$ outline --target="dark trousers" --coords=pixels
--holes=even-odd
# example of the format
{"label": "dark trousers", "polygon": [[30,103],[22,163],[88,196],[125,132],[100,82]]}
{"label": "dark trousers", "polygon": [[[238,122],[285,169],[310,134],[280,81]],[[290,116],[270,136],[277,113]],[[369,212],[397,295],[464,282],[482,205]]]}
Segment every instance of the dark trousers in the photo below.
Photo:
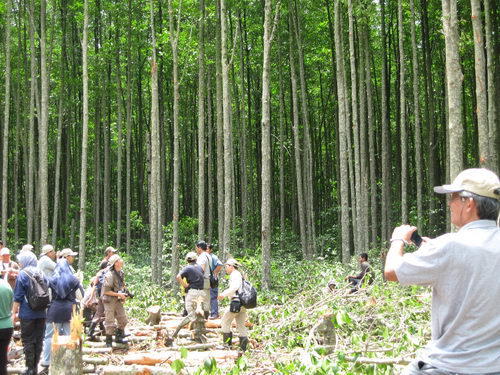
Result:
{"label": "dark trousers", "polygon": [[21,319],[21,337],[24,349],[26,364],[28,370],[27,374],[37,374],[37,369],[40,359],[43,347],[46,318],[34,319],[29,320],[25,319]]}
{"label": "dark trousers", "polygon": [[0,329],[0,375],[7,375],[8,349],[13,332],[13,328],[6,328],[4,329]]}

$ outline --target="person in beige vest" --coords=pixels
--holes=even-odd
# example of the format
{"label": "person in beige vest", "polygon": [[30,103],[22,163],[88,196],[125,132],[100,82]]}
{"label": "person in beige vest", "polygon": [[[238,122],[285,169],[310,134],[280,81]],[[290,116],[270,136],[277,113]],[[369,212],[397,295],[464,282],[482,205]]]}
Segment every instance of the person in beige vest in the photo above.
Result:
{"label": "person in beige vest", "polygon": [[126,336],[124,331],[128,321],[124,307],[124,303],[129,295],[125,292],[124,271],[123,273],[124,260],[116,254],[109,258],[108,264],[109,269],[105,276],[102,289],[102,300],[104,305],[105,315],[106,346],[111,347],[113,334],[115,334],[115,343],[127,343],[124,339]]}

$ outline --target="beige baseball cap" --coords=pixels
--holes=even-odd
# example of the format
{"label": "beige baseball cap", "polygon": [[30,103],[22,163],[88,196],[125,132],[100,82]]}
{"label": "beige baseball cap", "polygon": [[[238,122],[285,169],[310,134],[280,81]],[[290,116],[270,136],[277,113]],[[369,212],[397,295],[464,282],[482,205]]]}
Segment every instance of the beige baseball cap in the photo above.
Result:
{"label": "beige baseball cap", "polygon": [[111,256],[108,261],[108,267],[112,267],[117,261],[123,259],[117,254],[115,254]]}
{"label": "beige baseball cap", "polygon": [[482,196],[500,200],[500,181],[498,176],[493,172],[484,168],[471,168],[463,171],[457,175],[452,184],[434,187],[435,193],[443,194],[466,191]]}
{"label": "beige baseball cap", "polygon": [[240,263],[235,259],[233,258],[231,258],[227,260],[225,264],[228,265],[236,267],[240,267]]}
{"label": "beige baseball cap", "polygon": [[197,260],[197,256],[196,252],[191,251],[186,254],[185,260],[189,262],[190,261],[195,261]]}
{"label": "beige baseball cap", "polygon": [[59,254],[60,257],[62,258],[66,258],[68,256],[77,256],[78,254],[78,253],[73,251],[73,250],[69,248],[64,248]]}
{"label": "beige baseball cap", "polygon": [[52,245],[48,244],[47,244],[43,246],[41,252],[42,255],[48,254],[49,252],[54,251],[54,247]]}

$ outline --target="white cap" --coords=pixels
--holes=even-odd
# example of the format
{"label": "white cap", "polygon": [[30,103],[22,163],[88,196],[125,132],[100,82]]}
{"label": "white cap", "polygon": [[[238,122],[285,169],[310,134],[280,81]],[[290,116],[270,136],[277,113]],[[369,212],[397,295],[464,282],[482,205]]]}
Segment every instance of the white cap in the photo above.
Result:
{"label": "white cap", "polygon": [[7,248],[2,248],[0,251],[0,256],[6,255],[10,255],[10,250]]}
{"label": "white cap", "polygon": [[47,244],[43,246],[41,252],[42,255],[48,254],[49,252],[54,251],[54,247],[52,245],[48,244]]}
{"label": "white cap", "polygon": [[495,199],[500,199],[500,181],[497,175],[493,172],[484,168],[471,168],[463,171],[457,175],[452,184],[434,187],[434,192],[442,194],[466,191],[482,196]]}
{"label": "white cap", "polygon": [[33,245],[29,244],[25,244],[22,248],[21,251],[33,251]]}
{"label": "white cap", "polygon": [[69,248],[64,248],[59,254],[60,257],[62,258],[66,258],[68,256],[74,256],[78,255],[78,253],[73,251],[73,250]]}

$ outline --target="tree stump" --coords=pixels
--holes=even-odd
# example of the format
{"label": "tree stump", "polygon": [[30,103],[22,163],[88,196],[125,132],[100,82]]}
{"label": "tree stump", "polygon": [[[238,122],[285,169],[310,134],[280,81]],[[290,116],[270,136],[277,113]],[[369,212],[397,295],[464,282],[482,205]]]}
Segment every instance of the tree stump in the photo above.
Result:
{"label": "tree stump", "polygon": [[52,340],[51,363],[49,370],[50,375],[83,375],[82,344],[82,337],[83,327],[81,323],[82,319],[82,315],[73,313],[70,325],[71,325],[71,334],[68,336],[60,336],[57,330],[54,331],[54,335]]}
{"label": "tree stump", "polygon": [[149,315],[146,321],[146,323],[154,326],[159,324],[161,320],[161,307],[157,305],[156,305],[149,307],[147,310]]}

